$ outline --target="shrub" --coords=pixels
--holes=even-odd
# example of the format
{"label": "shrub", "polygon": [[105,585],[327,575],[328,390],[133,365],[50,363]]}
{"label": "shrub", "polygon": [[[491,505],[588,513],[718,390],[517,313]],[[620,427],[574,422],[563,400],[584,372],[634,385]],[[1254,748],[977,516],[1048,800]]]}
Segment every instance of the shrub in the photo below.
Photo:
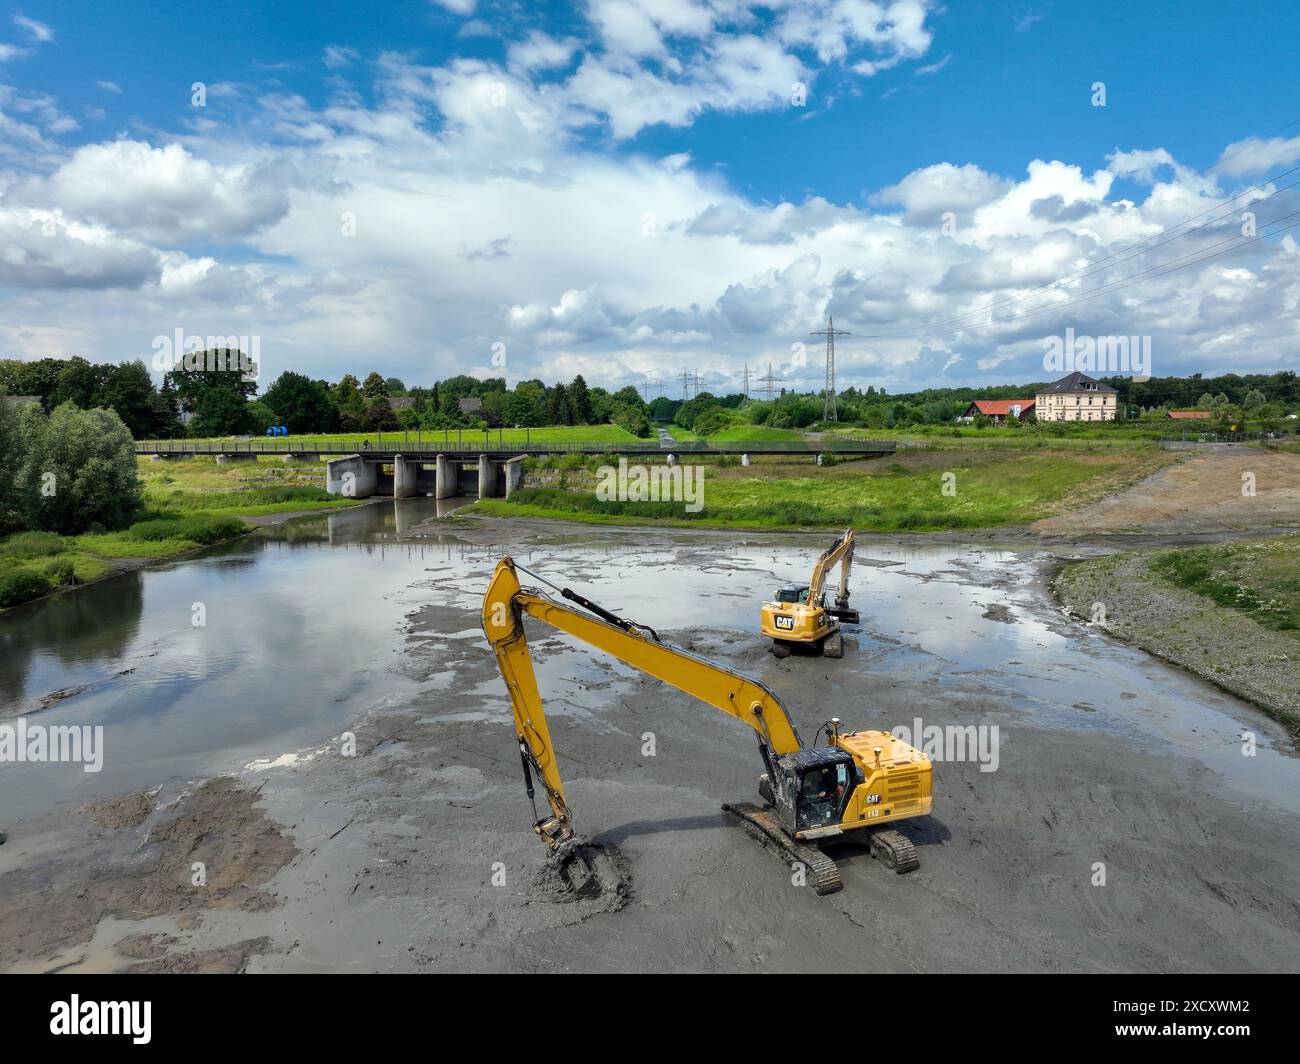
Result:
{"label": "shrub", "polygon": [[74,565],[71,559],[64,558],[51,561],[44,568],[44,575],[53,586],[73,585],[76,581]]}
{"label": "shrub", "polygon": [[147,541],[157,541],[169,539],[182,539],[202,544],[210,544],[235,537],[244,531],[244,524],[236,518],[197,515],[183,518],[158,518],[137,522],[130,527],[127,534],[133,539]]}
{"label": "shrub", "polygon": [[27,569],[15,569],[0,574],[0,608],[10,607],[40,596],[51,590],[51,584],[44,575]]}
{"label": "shrub", "polygon": [[64,549],[64,543],[61,537],[55,534],[46,532],[24,532],[12,536],[7,540],[0,544],[0,556],[18,560],[29,559],[57,554]]}

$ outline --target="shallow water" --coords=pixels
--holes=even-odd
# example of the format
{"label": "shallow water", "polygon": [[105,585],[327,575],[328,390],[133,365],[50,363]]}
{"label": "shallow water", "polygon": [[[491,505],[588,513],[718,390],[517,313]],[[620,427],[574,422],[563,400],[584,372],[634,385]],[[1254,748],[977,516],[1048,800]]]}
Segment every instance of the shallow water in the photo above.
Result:
{"label": "shallow water", "polygon": [[[448,507],[418,498],[298,519],[181,562],[119,577],[0,617],[0,718],[27,714],[29,724],[104,726],[104,770],[87,774],[79,764],[0,764],[0,809],[4,823],[97,797],[155,787],[294,754],[326,741],[369,710],[427,699],[448,720],[449,699],[464,698],[463,720],[509,720],[509,708],[496,681],[471,689],[447,669],[417,683],[399,668],[409,614],[430,603],[464,610],[463,621],[437,634],[440,641],[479,640],[479,597],[501,550],[470,545],[449,530],[398,543],[397,535]],[[937,701],[914,712],[927,723],[945,723],[944,692],[974,693],[1048,728],[1100,730],[1124,740],[1190,757],[1225,777],[1232,791],[1300,813],[1300,762],[1271,748],[1279,732],[1255,710],[1192,677],[1059,616],[1040,588],[1040,556],[954,545],[899,547],[860,544],[851,600],[863,615],[837,668],[868,671],[876,683],[933,678]],[[669,634],[695,629],[726,640],[755,640],[757,604],[781,584],[806,579],[817,549],[816,538],[750,534],[704,539],[687,532],[640,537],[598,529],[559,530],[539,544],[515,551],[516,560],[549,580],[576,588],[600,604]],[[600,727],[604,684],[631,670],[576,651],[538,660],[549,713],[576,715]],[[836,710],[846,722],[887,729],[913,720],[880,720],[869,705]],[[1258,757],[1242,757],[1240,735],[1244,727],[1261,734]],[[59,689],[86,689],[38,713],[39,699]],[[192,624],[199,603],[207,623]]]}

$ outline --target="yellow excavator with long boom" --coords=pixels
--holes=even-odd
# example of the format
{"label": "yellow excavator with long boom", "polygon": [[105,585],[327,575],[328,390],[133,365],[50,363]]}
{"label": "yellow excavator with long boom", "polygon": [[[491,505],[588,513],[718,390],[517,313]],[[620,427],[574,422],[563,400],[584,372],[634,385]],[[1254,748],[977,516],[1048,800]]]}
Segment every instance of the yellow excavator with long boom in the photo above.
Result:
{"label": "yellow excavator with long boom", "polygon": [[[849,607],[849,581],[855,544],[853,530],[849,527],[816,561],[809,584],[785,586],[777,590],[775,600],[762,603],[760,621],[762,635],[772,639],[772,651],[779,657],[788,657],[795,648],[807,647],[830,658],[842,658],[843,648],[840,622],[859,623],[859,612]],[[840,575],[834,605],[826,605],[824,587],[827,574],[839,562]]]}
{"label": "yellow excavator with long boom", "polygon": [[[844,731],[835,717],[819,728],[813,747],[805,747],[782,701],[767,686],[696,654],[664,642],[652,628],[618,616],[569,589],[558,587],[507,557],[499,561],[482,601],[482,625],[511,698],[526,791],[534,807],[535,829],[570,887],[580,893],[600,892],[604,878],[591,857],[592,849],[576,833],[539,691],[523,623],[525,616],[535,618],[742,721],[755,731],[764,767],[758,786],[764,807],[742,802],[722,806],[753,834],[783,855],[788,864],[801,863],[817,894],[829,894],[842,888],[838,868],[820,849],[821,844],[865,838],[872,854],[897,873],[912,871],[920,863],[910,839],[887,825],[931,813],[931,762],[926,755],[885,731]],[[519,583],[520,571],[548,585],[587,613]],[[550,815],[537,816],[534,780],[541,784],[550,808]],[[825,732],[825,745],[815,744]]]}

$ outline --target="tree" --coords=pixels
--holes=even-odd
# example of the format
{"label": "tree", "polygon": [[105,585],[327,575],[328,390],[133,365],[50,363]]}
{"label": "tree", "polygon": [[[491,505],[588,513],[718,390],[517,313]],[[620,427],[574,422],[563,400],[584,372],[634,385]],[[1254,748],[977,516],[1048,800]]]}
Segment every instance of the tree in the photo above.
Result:
{"label": "tree", "polygon": [[390,395],[387,381],[377,372],[371,372],[360,387],[365,397],[369,402],[376,399],[385,399]]}
{"label": "tree", "polygon": [[83,533],[91,527],[118,528],[128,523],[142,505],[131,432],[114,411],[99,408],[83,412],[69,401],[47,416],[32,408],[25,411],[20,425],[24,438],[24,454],[18,469],[16,487],[28,527],[68,535]]}
{"label": "tree", "polygon": [[4,390],[0,388],[0,536],[22,527],[22,513],[16,488],[17,475],[24,453],[24,438],[20,430],[21,408],[6,397]]}
{"label": "tree", "polygon": [[47,397],[48,407],[52,409],[66,402],[71,402],[82,409],[89,409],[96,405],[104,405],[95,401],[100,394],[112,370],[109,366],[95,365],[78,355],[63,361],[63,366],[54,389]]}
{"label": "tree", "polygon": [[193,415],[189,428],[190,434],[200,436],[219,436],[247,434],[252,428],[252,419],[246,407],[258,389],[255,375],[239,372],[232,352],[204,352],[193,357],[188,356],[164,377],[164,387],[172,389],[182,410]]}
{"label": "tree", "polygon": [[571,423],[571,408],[566,390],[562,384],[557,384],[549,391],[547,412],[549,424],[554,425],[566,425]]}
{"label": "tree", "polygon": [[582,375],[577,374],[568,388],[568,402],[570,410],[570,424],[589,424],[592,419],[592,408],[590,395],[588,387]]}
{"label": "tree", "polygon": [[400,378],[394,377],[389,377],[386,381],[387,394],[392,397],[399,397],[407,394],[407,388]]}
{"label": "tree", "polygon": [[158,402],[158,395],[144,362],[125,362],[115,367],[108,367],[103,382],[94,396],[91,405],[114,409],[136,439],[172,436],[177,422],[174,406],[169,410]]}
{"label": "tree", "polygon": [[302,374],[286,371],[275,380],[263,395],[261,401],[272,410],[289,432],[294,434],[332,432],[338,427],[339,413],[335,398],[326,382],[314,381]]}
{"label": "tree", "polygon": [[366,415],[370,426],[379,431],[396,431],[400,426],[397,418],[386,398],[376,398],[370,400],[366,407]]}

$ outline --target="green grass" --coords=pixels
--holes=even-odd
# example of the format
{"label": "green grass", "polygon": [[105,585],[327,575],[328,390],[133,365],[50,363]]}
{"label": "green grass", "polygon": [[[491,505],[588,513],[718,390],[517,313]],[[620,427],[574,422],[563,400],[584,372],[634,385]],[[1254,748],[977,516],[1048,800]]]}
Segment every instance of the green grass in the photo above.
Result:
{"label": "green grass", "polygon": [[1018,429],[991,427],[977,429],[971,426],[912,426],[895,429],[827,428],[830,439],[892,440],[907,446],[919,448],[1064,449],[1104,450],[1108,449],[1135,450],[1155,449],[1161,433],[1142,428],[1129,429],[1124,426],[1110,428],[1095,425],[1062,431],[1055,427],[1045,428],[1026,427]]}
{"label": "green grass", "polygon": [[[796,430],[770,428],[766,426],[741,424],[731,426],[707,437],[707,442],[715,444],[755,444],[793,442],[803,441],[805,437],[803,432]],[[697,433],[674,425],[667,428],[669,432],[678,442],[694,442],[703,439]]]}
{"label": "green grass", "polygon": [[[1123,487],[1169,459],[1156,451],[1141,462],[1129,455],[1060,451],[916,452],[892,460],[848,462],[829,467],[784,464],[737,468],[706,467],[702,511],[688,514],[680,502],[600,501],[591,493],[548,488],[522,488],[508,500],[482,500],[475,506],[488,514],[558,518],[593,523],[663,523],[733,527],[847,527],[877,530],[931,530],[992,527],[1029,522],[1049,515],[1068,500],[1077,501]],[[946,482],[955,486],[955,494],[943,493]]]}
{"label": "green grass", "polygon": [[1300,630],[1300,535],[1294,533],[1277,539],[1188,548],[1160,553],[1149,563],[1152,571],[1170,582],[1208,598],[1220,605],[1246,613],[1263,626],[1276,630]]}
{"label": "green grass", "polygon": [[142,458],[137,463],[147,508],[180,515],[193,514],[234,517],[336,508],[357,505],[356,500],[329,495],[324,488],[324,463],[317,461],[295,461],[286,463],[279,457],[266,457],[219,467],[212,458],[199,458],[154,463]]}

